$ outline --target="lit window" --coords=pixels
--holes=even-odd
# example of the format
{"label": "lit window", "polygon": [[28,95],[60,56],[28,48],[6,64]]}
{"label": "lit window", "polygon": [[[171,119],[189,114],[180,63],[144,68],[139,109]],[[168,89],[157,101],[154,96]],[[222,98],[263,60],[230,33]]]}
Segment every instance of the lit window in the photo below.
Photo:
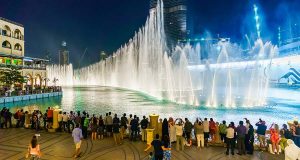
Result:
{"label": "lit window", "polygon": [[183,11],[188,9],[187,8],[185,5],[180,5],[178,6],[177,6],[169,8],[169,12],[181,11],[179,10]]}

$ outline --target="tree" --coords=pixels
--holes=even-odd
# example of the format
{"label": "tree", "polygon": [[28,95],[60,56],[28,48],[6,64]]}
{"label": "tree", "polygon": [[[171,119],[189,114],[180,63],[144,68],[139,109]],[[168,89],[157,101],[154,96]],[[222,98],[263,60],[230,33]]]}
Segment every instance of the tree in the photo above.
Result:
{"label": "tree", "polygon": [[10,66],[6,68],[1,68],[0,71],[0,83],[1,83],[6,86],[10,89],[13,84],[22,84],[26,82],[25,78],[21,75],[21,73],[17,67],[13,66]]}

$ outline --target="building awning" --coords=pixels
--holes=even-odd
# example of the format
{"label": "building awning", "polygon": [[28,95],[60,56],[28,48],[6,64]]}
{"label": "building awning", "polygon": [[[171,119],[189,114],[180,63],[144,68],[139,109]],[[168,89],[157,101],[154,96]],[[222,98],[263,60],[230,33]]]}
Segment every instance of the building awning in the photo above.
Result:
{"label": "building awning", "polygon": [[5,57],[14,58],[23,59],[24,61],[33,62],[31,61],[39,62],[43,61],[44,62],[49,62],[49,60],[38,58],[28,57],[20,56],[12,54],[8,54],[0,52],[0,57]]}
{"label": "building awning", "polygon": [[8,54],[0,52],[0,56],[3,57],[17,58],[23,59],[25,57],[21,56],[20,56],[12,54]]}
{"label": "building awning", "polygon": [[48,62],[49,60],[38,58],[27,57],[23,57],[23,60],[26,61],[41,61]]}

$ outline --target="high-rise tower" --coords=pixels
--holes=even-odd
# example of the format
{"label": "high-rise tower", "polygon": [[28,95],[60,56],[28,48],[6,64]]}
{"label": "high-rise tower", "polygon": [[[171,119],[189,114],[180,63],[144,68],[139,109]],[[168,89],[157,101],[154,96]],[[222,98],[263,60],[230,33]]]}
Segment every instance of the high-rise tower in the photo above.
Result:
{"label": "high-rise tower", "polygon": [[65,41],[63,41],[61,45],[61,49],[59,51],[59,64],[62,65],[68,65],[69,63],[69,52],[67,48],[67,45]]}
{"label": "high-rise tower", "polygon": [[[175,46],[179,40],[183,40],[187,39],[188,35],[187,22],[187,0],[163,0],[164,6],[164,24],[168,47],[171,49]],[[158,0],[150,0],[150,9],[155,8],[157,4]]]}

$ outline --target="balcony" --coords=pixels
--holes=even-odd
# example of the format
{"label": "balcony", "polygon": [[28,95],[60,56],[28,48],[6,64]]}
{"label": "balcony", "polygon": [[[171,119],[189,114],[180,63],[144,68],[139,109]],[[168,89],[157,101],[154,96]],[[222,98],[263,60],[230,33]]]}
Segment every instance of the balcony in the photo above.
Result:
{"label": "balcony", "polygon": [[0,67],[3,67],[14,66],[20,69],[27,69],[42,70],[46,70],[46,65],[18,65],[12,64],[0,63]]}
{"label": "balcony", "polygon": [[46,65],[40,65],[42,66],[38,65],[22,65],[21,68],[24,69],[28,69],[41,70],[46,70]]}

